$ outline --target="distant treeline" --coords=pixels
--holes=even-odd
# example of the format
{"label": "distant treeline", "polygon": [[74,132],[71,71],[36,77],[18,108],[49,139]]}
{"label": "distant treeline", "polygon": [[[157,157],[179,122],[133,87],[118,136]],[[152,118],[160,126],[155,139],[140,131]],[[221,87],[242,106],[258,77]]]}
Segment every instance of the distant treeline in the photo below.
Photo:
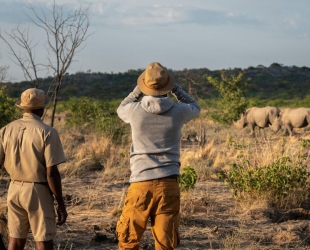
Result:
{"label": "distant treeline", "polygon": [[[258,100],[290,100],[295,99],[302,100],[310,96],[310,67],[285,66],[277,63],[273,63],[268,67],[261,65],[244,69],[239,68],[229,69],[225,69],[227,74],[237,74],[242,71],[244,72],[244,78],[249,79],[249,87],[246,93],[246,97]],[[92,72],[89,70],[86,72],[78,72],[74,74],[66,74],[60,91],[59,100],[67,100],[71,97],[87,97],[109,101],[122,99],[135,87],[137,79],[143,70],[144,69],[129,70],[123,73],[110,73]],[[212,71],[206,68],[201,68],[197,69],[193,69],[173,70],[176,80],[185,90],[189,92],[197,98],[204,99],[216,98],[217,94],[213,86],[206,80],[206,76],[219,77],[222,70],[216,70]],[[15,83],[1,83],[7,86],[7,93],[12,97],[18,98],[23,91],[31,86],[31,82],[23,81]],[[41,80],[40,87],[46,91],[53,80],[52,76]]]}

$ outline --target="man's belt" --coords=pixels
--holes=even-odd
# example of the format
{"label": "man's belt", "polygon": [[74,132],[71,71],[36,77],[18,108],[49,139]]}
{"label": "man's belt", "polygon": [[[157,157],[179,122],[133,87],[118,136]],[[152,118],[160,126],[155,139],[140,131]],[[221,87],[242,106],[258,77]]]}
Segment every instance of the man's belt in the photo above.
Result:
{"label": "man's belt", "polygon": [[160,180],[171,179],[178,180],[179,176],[177,175],[172,175],[165,177],[157,179]]}
{"label": "man's belt", "polygon": [[48,185],[48,183],[46,182],[33,182],[25,181],[15,180],[11,180],[12,182],[25,183],[31,183],[44,185]]}

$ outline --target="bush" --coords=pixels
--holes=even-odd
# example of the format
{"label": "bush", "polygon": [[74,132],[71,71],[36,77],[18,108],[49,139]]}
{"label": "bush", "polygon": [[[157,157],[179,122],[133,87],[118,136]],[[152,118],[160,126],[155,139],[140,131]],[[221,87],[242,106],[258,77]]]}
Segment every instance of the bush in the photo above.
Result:
{"label": "bush", "polygon": [[87,97],[83,97],[79,98],[71,98],[67,101],[63,103],[63,108],[69,112],[66,122],[67,125],[72,126],[82,127],[86,129],[94,131],[104,135],[112,139],[116,142],[124,135],[125,129],[117,115],[114,106],[111,108],[108,102],[99,101],[93,100]]}
{"label": "bush", "polygon": [[235,163],[232,164],[232,171],[228,172],[226,176],[218,176],[223,179],[233,191],[234,197],[240,201],[266,199],[269,201],[272,206],[279,208],[290,208],[299,206],[308,199],[308,194],[310,185],[309,180],[310,174],[307,170],[307,166],[303,164],[303,159],[301,158],[296,162],[292,162],[289,157],[281,157],[271,164],[266,166],[258,167],[251,166],[251,165],[248,161],[243,165],[239,165]]}
{"label": "bush", "polygon": [[221,79],[215,78],[217,77],[207,76],[206,78],[210,84],[211,84],[215,87],[219,94],[219,100],[217,104],[217,110],[210,111],[210,115],[211,119],[223,124],[231,124],[233,120],[235,120],[239,118],[240,113],[244,112],[248,104],[248,102],[245,96],[245,92],[248,87],[248,83],[249,79],[243,80],[243,71],[236,76],[232,74],[228,74],[223,70],[220,75]]}
{"label": "bush", "polygon": [[19,113],[15,105],[16,100],[14,98],[10,98],[6,93],[5,91],[5,87],[1,87],[3,88],[0,88],[0,128],[11,122],[19,117],[20,111]]}
{"label": "bush", "polygon": [[183,173],[180,174],[179,183],[180,191],[182,192],[186,192],[190,190],[188,189],[193,189],[195,188],[195,184],[197,180],[197,176],[196,172],[192,167],[188,166],[183,169]]}

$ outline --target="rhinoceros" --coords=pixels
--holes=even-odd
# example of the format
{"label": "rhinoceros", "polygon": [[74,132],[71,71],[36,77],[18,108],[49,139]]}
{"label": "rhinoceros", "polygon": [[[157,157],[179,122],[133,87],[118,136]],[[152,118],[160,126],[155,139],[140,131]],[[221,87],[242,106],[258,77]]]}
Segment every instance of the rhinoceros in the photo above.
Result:
{"label": "rhinoceros", "polygon": [[281,110],[280,115],[278,118],[276,118],[274,122],[270,127],[273,131],[277,132],[280,128],[284,129],[284,134],[290,133],[288,134],[291,135],[293,134],[293,129],[296,128],[302,128],[307,127],[310,123],[310,108],[300,107],[302,108],[296,108],[294,109],[288,108]]}
{"label": "rhinoceros", "polygon": [[241,117],[238,121],[234,122],[233,122],[236,127],[240,129],[244,128],[245,126],[249,126],[251,130],[251,135],[254,135],[255,127],[263,128],[267,127],[272,124],[279,115],[280,111],[280,109],[276,107],[267,106],[261,108],[257,107],[253,107],[248,109],[242,114],[241,113]]}

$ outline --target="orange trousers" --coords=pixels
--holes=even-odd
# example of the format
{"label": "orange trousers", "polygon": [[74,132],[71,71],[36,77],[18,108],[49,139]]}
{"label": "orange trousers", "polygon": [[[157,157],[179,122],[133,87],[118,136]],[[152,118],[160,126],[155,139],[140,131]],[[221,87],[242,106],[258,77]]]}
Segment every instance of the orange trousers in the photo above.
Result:
{"label": "orange trousers", "polygon": [[127,193],[125,202],[121,216],[117,223],[117,232],[120,250],[130,250],[128,249],[138,250],[140,241],[147,225],[148,218],[151,218],[151,228],[154,240],[155,240],[155,250],[168,250],[177,248],[180,241],[179,230],[180,193],[177,178],[173,179],[168,177],[169,178],[164,178],[140,182],[131,183]]}

